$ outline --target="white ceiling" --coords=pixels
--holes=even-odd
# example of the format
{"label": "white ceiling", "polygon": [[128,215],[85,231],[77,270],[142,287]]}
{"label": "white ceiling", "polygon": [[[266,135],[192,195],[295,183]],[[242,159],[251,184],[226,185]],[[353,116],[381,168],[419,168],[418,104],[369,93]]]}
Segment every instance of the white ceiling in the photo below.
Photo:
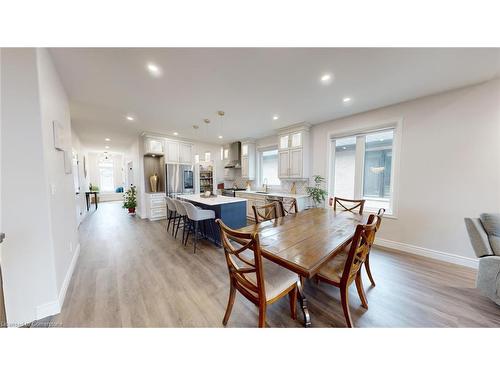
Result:
{"label": "white ceiling", "polygon": [[[122,150],[130,145],[136,135],[143,131],[171,134],[176,130],[180,137],[215,143],[250,137],[256,138],[272,134],[278,128],[304,121],[314,124],[380,107],[488,80],[500,76],[500,49],[432,48],[417,49],[395,48],[258,48],[254,49],[232,48],[140,48],[120,49],[116,48],[88,49],[61,48],[50,50],[70,99],[72,123],[85,146],[103,150],[105,137],[111,138],[111,150]],[[150,61],[162,67],[163,75],[158,78],[151,77],[145,66]],[[222,141],[217,138],[220,132],[216,110],[225,110],[222,132],[224,137]],[[323,85],[319,78],[326,73],[331,73],[334,77],[330,85]],[[132,114],[137,120],[131,123],[125,119],[126,114]],[[342,100],[346,96],[353,98],[348,106]],[[208,127],[202,122],[207,117],[213,122]],[[196,131],[191,127],[198,124],[201,128]],[[275,121],[271,118],[276,114],[280,117]]]}

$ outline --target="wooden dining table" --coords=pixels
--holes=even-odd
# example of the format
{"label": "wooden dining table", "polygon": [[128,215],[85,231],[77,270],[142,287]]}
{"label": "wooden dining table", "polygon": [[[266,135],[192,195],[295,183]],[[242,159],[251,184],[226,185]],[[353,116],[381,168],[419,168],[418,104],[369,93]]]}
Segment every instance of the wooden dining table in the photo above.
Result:
{"label": "wooden dining table", "polygon": [[357,224],[366,224],[369,215],[355,213],[347,211],[335,211],[331,208],[313,208],[282,217],[250,225],[238,230],[248,232],[258,231],[262,256],[300,275],[299,288],[299,301],[303,314],[305,327],[311,326],[311,320],[303,287],[303,278],[311,279],[317,274],[321,267],[346,246],[353,238]]}

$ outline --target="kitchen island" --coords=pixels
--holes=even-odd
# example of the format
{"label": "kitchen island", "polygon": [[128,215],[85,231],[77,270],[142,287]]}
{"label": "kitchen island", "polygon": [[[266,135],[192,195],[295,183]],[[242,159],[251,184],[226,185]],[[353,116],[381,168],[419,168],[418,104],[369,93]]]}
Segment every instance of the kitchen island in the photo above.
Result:
{"label": "kitchen island", "polygon": [[[215,213],[215,217],[221,219],[225,224],[233,229],[238,229],[247,225],[247,214],[246,216],[247,199],[223,196],[220,195],[207,198],[202,196],[199,194],[188,194],[186,195],[179,195],[177,198],[188,201],[203,209],[213,210]],[[217,244],[220,244],[219,228],[217,227],[214,240]]]}

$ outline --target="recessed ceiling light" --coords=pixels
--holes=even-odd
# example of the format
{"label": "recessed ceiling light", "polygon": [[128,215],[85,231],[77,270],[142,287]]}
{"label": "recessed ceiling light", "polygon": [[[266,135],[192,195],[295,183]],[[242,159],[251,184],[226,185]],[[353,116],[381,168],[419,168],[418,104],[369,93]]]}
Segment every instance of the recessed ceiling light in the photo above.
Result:
{"label": "recessed ceiling light", "polygon": [[325,74],[323,75],[322,75],[320,79],[323,84],[328,84],[330,83],[332,79],[332,75],[330,74]]}
{"label": "recessed ceiling light", "polygon": [[173,132],[174,137],[175,136],[178,136],[178,132]]}
{"label": "recessed ceiling light", "polygon": [[110,141],[110,138],[105,138],[105,141],[108,142]]}
{"label": "recessed ceiling light", "polygon": [[129,121],[133,121],[136,119],[134,117],[129,115],[130,116],[126,116],[126,119]]}
{"label": "recessed ceiling light", "polygon": [[346,103],[350,102],[352,99],[349,97],[345,97],[344,99],[343,97],[343,102]]}
{"label": "recessed ceiling light", "polygon": [[157,65],[153,63],[148,63],[147,66],[146,66],[151,75],[156,76],[156,77],[161,76],[162,72],[161,68]]}
{"label": "recessed ceiling light", "polygon": [[348,148],[344,146],[343,149],[346,150]]}
{"label": "recessed ceiling light", "polygon": [[274,115],[273,118],[273,120],[278,120],[279,118],[279,116],[278,115]]}
{"label": "recessed ceiling light", "polygon": [[105,146],[106,150],[107,149],[111,148],[109,146]]}
{"label": "recessed ceiling light", "polygon": [[379,139],[380,142],[384,141],[384,139],[380,138],[382,139]]}
{"label": "recessed ceiling light", "polygon": [[218,136],[219,139],[223,139],[223,136],[221,135]]}

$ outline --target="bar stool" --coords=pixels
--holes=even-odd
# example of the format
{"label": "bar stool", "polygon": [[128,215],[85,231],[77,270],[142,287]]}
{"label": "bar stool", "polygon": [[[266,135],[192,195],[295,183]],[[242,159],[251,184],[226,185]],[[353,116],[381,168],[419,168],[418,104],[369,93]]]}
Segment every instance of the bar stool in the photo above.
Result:
{"label": "bar stool", "polygon": [[176,225],[176,219],[174,219],[173,233],[175,227],[175,233],[174,238],[176,238],[182,221],[183,227],[183,234],[182,241],[184,244],[184,238],[186,226],[186,222],[187,216],[186,210],[184,207],[183,202],[176,198],[172,200],[175,205],[178,216],[177,215],[178,220]]}
{"label": "bar stool", "polygon": [[[177,210],[174,202],[172,198],[166,196],[165,199],[167,206],[167,225],[166,229],[168,233],[169,229],[171,223],[173,219],[174,223],[177,218]],[[175,224],[173,225],[172,226],[172,236],[174,233],[174,228]]]}
{"label": "bar stool", "polygon": [[[194,254],[196,250],[199,225],[200,221],[203,225],[208,219],[208,222],[212,238],[214,238],[214,232],[212,224],[215,217],[215,211],[211,210],[202,209],[198,208],[189,202],[182,202],[187,213],[187,216],[189,220],[188,229],[187,235],[185,241],[185,246],[186,244],[192,229],[194,234]],[[204,235],[206,238],[206,230]]]}

